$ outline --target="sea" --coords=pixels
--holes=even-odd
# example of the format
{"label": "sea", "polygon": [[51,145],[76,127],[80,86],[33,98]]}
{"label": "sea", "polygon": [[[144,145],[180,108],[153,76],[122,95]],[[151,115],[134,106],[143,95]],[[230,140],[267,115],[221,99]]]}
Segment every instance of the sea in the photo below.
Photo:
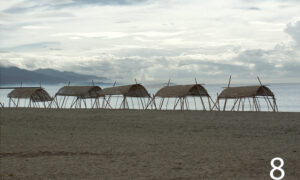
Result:
{"label": "sea", "polygon": [[[300,83],[281,83],[276,84],[271,84],[267,85],[275,95],[279,113],[280,112],[300,112]],[[213,101],[217,99],[217,93],[219,93],[228,85],[222,84],[206,84],[204,86],[210,95]],[[49,95],[54,97],[57,91],[64,85],[62,83],[57,85],[41,85],[49,94]],[[9,100],[7,97],[8,93],[12,91],[12,89],[0,89],[0,102],[5,105],[3,106],[7,108],[9,104]],[[200,99],[193,99],[191,97],[187,99],[189,103],[189,109],[194,110],[201,109],[202,105]],[[128,99],[128,103],[131,108],[137,109],[142,108],[141,101],[134,99]],[[165,100],[161,110],[169,109],[173,109],[174,105],[176,101],[173,97],[166,102]],[[111,106],[118,108],[121,106],[122,98],[120,97],[111,97],[110,102]],[[150,86],[144,85],[150,94],[154,94],[164,85],[158,86]],[[260,99],[259,105],[263,111],[270,111],[270,107],[266,105],[266,99]],[[228,101],[226,107],[228,108],[225,110],[230,110],[234,103],[234,100]],[[65,108],[68,108],[72,102],[71,98],[66,101]],[[253,106],[247,105],[248,99],[245,106],[245,110],[250,110],[254,108]],[[26,102],[20,102],[20,107],[27,107],[28,101]],[[88,100],[86,104],[87,104],[87,108],[91,108],[93,103]],[[106,84],[98,85],[102,88],[110,87],[111,85]],[[16,85],[5,85],[5,87],[20,87],[20,84]],[[22,87],[36,86],[38,85],[23,84]],[[204,97],[204,103],[207,108],[208,106],[208,101]],[[242,86],[242,84],[233,84],[230,86]],[[159,104],[160,100],[156,100],[157,104]],[[176,108],[177,109],[181,108],[178,105]],[[224,102],[220,102],[222,106]],[[143,102],[146,104],[147,100]],[[214,102],[213,102],[211,103],[212,107]]]}

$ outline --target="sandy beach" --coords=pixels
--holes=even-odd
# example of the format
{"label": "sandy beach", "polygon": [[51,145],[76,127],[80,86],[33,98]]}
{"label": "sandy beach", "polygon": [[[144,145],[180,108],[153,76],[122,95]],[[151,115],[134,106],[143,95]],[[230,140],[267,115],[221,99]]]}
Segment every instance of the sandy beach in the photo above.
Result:
{"label": "sandy beach", "polygon": [[283,167],[286,174],[285,180],[297,180],[300,176],[300,113],[236,112],[169,111],[108,110],[69,110],[47,109],[27,109],[23,108],[13,109],[0,109],[1,129],[1,136],[0,157],[1,161],[0,175],[1,179],[122,179],[149,179],[153,180],[174,179],[215,179],[263,180],[270,179],[269,173],[271,169],[270,162],[273,157],[281,157],[285,163]]}

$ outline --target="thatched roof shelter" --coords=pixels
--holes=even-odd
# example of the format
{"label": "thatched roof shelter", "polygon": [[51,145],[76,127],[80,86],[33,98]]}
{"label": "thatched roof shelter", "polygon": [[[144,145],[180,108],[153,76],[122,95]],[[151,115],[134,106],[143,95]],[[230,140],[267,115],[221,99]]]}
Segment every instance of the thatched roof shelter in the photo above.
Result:
{"label": "thatched roof shelter", "polygon": [[102,89],[98,86],[65,86],[61,88],[60,88],[58,92],[57,91],[56,96],[73,96],[83,98],[96,98],[100,96],[101,96],[100,93]]}
{"label": "thatched roof shelter", "polygon": [[[223,110],[224,112],[226,110],[227,100],[233,100],[233,104],[230,109],[233,111],[237,110],[238,111],[250,110],[251,111],[260,111],[267,108],[269,110],[271,110],[275,112],[278,111],[278,110],[275,97],[273,92],[267,87],[261,84],[262,85],[252,86],[251,86],[229,87],[225,89],[224,89],[217,98],[217,102],[216,106],[220,111],[220,105],[219,100],[224,99],[224,103]],[[265,99],[263,100],[267,103],[265,105],[260,103],[260,99]],[[250,103],[245,103],[247,102],[246,99]]]}
{"label": "thatched roof shelter", "polygon": [[[89,105],[86,100],[86,99],[90,99],[91,101],[90,105],[93,109],[94,107],[98,108],[100,107],[99,98],[102,97],[101,93],[102,89],[98,86],[65,86],[61,88],[60,88],[56,94],[54,100],[54,106],[55,104],[57,108],[66,108],[68,100],[69,97],[73,98],[73,99],[70,105],[70,108],[82,108],[82,102],[84,106],[86,109]],[[64,97],[59,100],[58,96]]]}
{"label": "thatched roof shelter", "polygon": [[202,85],[198,84],[195,84],[191,85],[180,85],[170,86],[166,86],[160,89],[155,95],[157,97],[177,97],[194,96],[209,96],[208,92],[206,90]]}
{"label": "thatched roof shelter", "polygon": [[102,90],[101,95],[122,95],[128,97],[150,97],[150,95],[146,89],[145,87],[140,84],[133,84],[131,85],[127,85],[114,87],[106,88]]}
{"label": "thatched roof shelter", "polygon": [[218,97],[219,99],[232,98],[230,99],[239,98],[251,97],[262,96],[274,96],[273,92],[267,87],[265,86],[242,86],[240,87],[229,87],[223,90],[219,96]]}
{"label": "thatched roof shelter", "polygon": [[[144,102],[147,97],[149,102],[151,97],[145,87],[140,84],[130,84],[132,85],[127,85],[114,87],[106,88],[101,91],[101,95],[103,95],[105,100],[106,95],[107,96],[108,96],[106,103],[104,107],[113,108],[128,109],[133,108],[134,110],[134,105],[133,101],[136,101],[140,110],[141,106],[142,106],[143,110],[148,102]],[[117,97],[115,102],[114,103],[115,105],[110,104],[112,100],[110,99],[115,96]],[[122,99],[121,104],[118,104],[118,98],[122,95]],[[128,102],[128,99],[131,99],[132,105],[131,103],[131,107]]]}
{"label": "thatched roof shelter", "polygon": [[9,98],[24,99],[30,99],[34,102],[39,102],[52,101],[52,99],[48,93],[42,88],[32,87],[26,87],[22,88],[17,88],[10,92],[8,95]]}
{"label": "thatched roof shelter", "polygon": [[[196,83],[197,84],[183,85],[165,86],[158,91],[153,98],[150,105],[149,103],[146,108],[150,107],[153,108],[160,110],[165,106],[165,109],[169,109],[171,108],[175,110],[178,105],[181,110],[187,109],[186,110],[192,109],[196,110],[198,109],[202,107],[203,111],[207,109],[211,110],[211,103],[213,103],[212,99],[211,98],[206,89],[201,85]],[[197,101],[196,96],[197,98],[198,96],[201,103],[200,107],[198,103],[198,108],[197,107]],[[205,103],[203,99],[203,97],[207,98],[207,105],[205,105]],[[174,103],[169,104],[169,99],[171,99],[171,101],[175,99]],[[194,101],[193,105],[189,104],[190,99]],[[156,98],[160,99],[160,100],[157,105]],[[166,102],[165,104],[165,100],[166,98]]]}

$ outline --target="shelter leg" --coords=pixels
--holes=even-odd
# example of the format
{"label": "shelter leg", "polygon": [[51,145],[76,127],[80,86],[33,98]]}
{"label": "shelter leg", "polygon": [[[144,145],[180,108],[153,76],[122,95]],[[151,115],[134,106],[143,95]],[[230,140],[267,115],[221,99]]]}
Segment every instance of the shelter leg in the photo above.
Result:
{"label": "shelter leg", "polygon": [[204,111],[206,111],[206,110],[203,99],[202,100],[202,96],[200,96],[200,98],[203,108]]}
{"label": "shelter leg", "polygon": [[155,109],[156,111],[157,109],[156,102],[156,98],[154,96],[153,101],[153,105]]}
{"label": "shelter leg", "polygon": [[31,106],[31,98],[29,101],[28,107],[30,108]]}
{"label": "shelter leg", "polygon": [[134,110],[134,105],[132,97],[131,98],[132,107]]}
{"label": "shelter leg", "polygon": [[97,108],[97,99],[96,97],[93,104],[92,99],[91,97],[91,106],[92,110],[96,105]]}
{"label": "shelter leg", "polygon": [[212,110],[211,107],[210,97],[209,96],[207,97],[209,106],[209,110]]}
{"label": "shelter leg", "polygon": [[253,110],[257,111],[257,107],[254,96],[253,98]]}
{"label": "shelter leg", "polygon": [[165,110],[169,109],[168,108],[169,98],[168,96],[166,104],[166,109]]}
{"label": "shelter leg", "polygon": [[188,101],[186,96],[184,99],[186,107],[186,110],[189,110],[189,106]]}
{"label": "shelter leg", "polygon": [[17,107],[16,103],[13,98],[12,101],[15,107]]}
{"label": "shelter leg", "polygon": [[174,106],[173,110],[175,110],[178,104],[180,99],[178,97],[178,100],[176,96]]}
{"label": "shelter leg", "polygon": [[147,104],[145,109],[148,109],[149,105],[151,104],[151,108],[152,110],[152,106],[151,102],[152,104],[152,98],[150,97],[148,97]]}
{"label": "shelter leg", "polygon": [[106,103],[105,107],[106,109],[107,105],[111,108],[109,109],[113,109],[114,108],[110,105],[110,101],[108,101],[105,99],[102,100],[107,102]]}
{"label": "shelter leg", "polygon": [[87,106],[86,99],[83,99],[84,105],[85,105],[85,109],[87,109]]}
{"label": "shelter leg", "polygon": [[[78,98],[77,97],[75,98],[74,96],[72,103],[70,107],[70,110],[76,103]],[[75,107],[74,106],[74,108],[75,108]]]}
{"label": "shelter leg", "polygon": [[234,103],[233,107],[232,107],[231,111],[233,111],[238,100],[238,98],[237,98]]}
{"label": "shelter leg", "polygon": [[20,98],[18,98],[16,107],[18,107],[19,106]]}
{"label": "shelter leg", "polygon": [[227,98],[226,97],[224,104],[223,111],[225,111],[227,102]]}
{"label": "shelter leg", "polygon": [[141,102],[143,110],[145,109],[144,104],[142,98],[139,98]]}
{"label": "shelter leg", "polygon": [[239,111],[240,107],[240,105],[242,98],[239,98],[238,108],[237,111]]}
{"label": "shelter leg", "polygon": [[247,98],[249,103],[250,108],[250,112],[252,110],[251,105],[250,98]]}
{"label": "shelter leg", "polygon": [[57,96],[55,96],[54,101],[57,107],[58,109],[59,107],[59,105]]}
{"label": "shelter leg", "polygon": [[197,108],[195,96],[193,96],[194,103],[195,109],[196,111],[197,109]]}
{"label": "shelter leg", "polygon": [[129,106],[127,98],[128,99],[126,96],[125,102],[126,104],[125,105],[126,109],[129,109]]}
{"label": "shelter leg", "polygon": [[184,103],[183,98],[180,98],[181,111],[182,110],[184,109]]}
{"label": "shelter leg", "polygon": [[274,97],[272,97],[273,99],[274,108],[274,112],[278,112],[278,107],[276,101]]}
{"label": "shelter leg", "polygon": [[210,98],[213,103],[213,105],[211,109],[212,110],[216,107],[217,110],[220,110],[219,103],[219,99],[217,96],[217,100],[215,102]]}

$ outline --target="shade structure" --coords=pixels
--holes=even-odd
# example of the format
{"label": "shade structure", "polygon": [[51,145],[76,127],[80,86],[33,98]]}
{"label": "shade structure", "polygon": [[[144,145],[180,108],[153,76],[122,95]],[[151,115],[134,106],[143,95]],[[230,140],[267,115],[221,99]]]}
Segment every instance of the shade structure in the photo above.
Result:
{"label": "shade structure", "polygon": [[53,99],[43,88],[35,87],[21,87],[13,90],[7,95],[9,99],[9,107],[13,106],[17,107],[21,104],[20,100],[26,100],[28,99],[28,104],[26,104],[26,101],[24,101],[24,106],[33,107],[40,107],[40,102],[43,103],[43,104],[45,108],[47,107],[45,103],[45,102],[49,102],[53,100]]}
{"label": "shade structure", "polygon": [[220,104],[219,101],[224,98],[224,103],[223,108],[224,112],[226,110],[227,100],[232,99],[234,100],[232,106],[230,110],[233,111],[237,110],[238,111],[242,111],[246,110],[245,105],[245,103],[247,103],[246,105],[249,111],[261,111],[262,109],[261,102],[260,104],[260,99],[263,99],[266,104],[266,107],[270,110],[275,111],[273,112],[278,111],[278,110],[274,93],[267,87],[263,85],[260,85],[256,86],[245,86],[233,87],[229,87],[223,90],[217,98],[217,101],[220,108]]}
{"label": "shade structure", "polygon": [[101,89],[99,86],[65,86],[61,88],[60,88],[56,95],[63,96],[73,96],[85,98],[95,98],[100,97]]}
{"label": "shade structure", "polygon": [[264,96],[274,96],[273,92],[267,87],[265,86],[242,86],[238,87],[231,87],[224,89],[218,97],[219,98],[242,98],[247,97]]}
{"label": "shade structure", "polygon": [[[213,103],[212,98],[211,100],[210,96],[207,91],[202,85],[198,84],[192,84],[188,85],[182,85],[166,86],[162,88],[156,93],[151,102],[147,107],[151,107],[160,110],[165,106],[165,109],[173,109],[180,108],[180,110],[184,110],[184,109],[188,110],[190,109],[199,110],[200,106],[201,106],[202,106],[202,110],[207,110],[207,109],[211,110],[211,103]],[[190,100],[194,101],[193,105],[190,106],[189,100],[190,102]],[[207,106],[203,99],[203,98],[207,98]],[[197,108],[197,101],[200,100],[201,105],[200,105],[199,104]],[[156,98],[157,99],[160,98],[160,103],[159,101],[157,106]],[[169,103],[170,98],[172,102],[172,98],[173,99],[173,103],[169,104]],[[196,97],[200,97],[197,100]],[[165,101],[166,98],[166,103]]]}
{"label": "shade structure", "polygon": [[145,87],[140,84],[130,84],[132,85],[127,85],[114,87],[106,88],[102,90],[101,94],[106,96],[109,95],[121,95],[129,97],[150,97],[150,95],[146,89]]}
{"label": "shade structure", "polygon": [[[84,107],[86,108],[90,106],[92,108],[97,107],[95,108],[99,108],[101,107],[99,99],[100,97],[104,97],[101,94],[102,89],[98,86],[65,86],[61,88],[60,88],[56,94],[54,100],[55,103],[52,103],[58,108],[66,108],[68,104],[70,109],[71,108],[80,108]],[[73,98],[72,102],[68,103],[68,99],[69,97]],[[57,96],[61,96],[60,100]],[[89,102],[87,102],[87,99],[89,99]]]}
{"label": "shade structure", "polygon": [[160,89],[155,95],[157,97],[177,97],[194,96],[209,96],[208,92],[207,91],[202,85],[198,84],[194,84],[190,85],[180,85],[170,86],[166,86]]}
{"label": "shade structure", "polygon": [[[127,85],[112,87],[103,89],[101,93],[107,100],[107,102],[105,106],[107,108],[111,108],[130,109],[130,108],[135,109],[138,105],[138,109],[142,108],[143,109],[145,108],[147,103],[149,102],[151,97],[147,90],[143,85],[139,84],[130,84],[132,85]],[[121,104],[118,104],[118,100],[121,95],[122,101],[121,99]],[[131,99],[131,106],[128,102],[129,99]],[[114,97],[118,98],[112,103]],[[136,105],[134,108],[134,104],[136,104]]]}

